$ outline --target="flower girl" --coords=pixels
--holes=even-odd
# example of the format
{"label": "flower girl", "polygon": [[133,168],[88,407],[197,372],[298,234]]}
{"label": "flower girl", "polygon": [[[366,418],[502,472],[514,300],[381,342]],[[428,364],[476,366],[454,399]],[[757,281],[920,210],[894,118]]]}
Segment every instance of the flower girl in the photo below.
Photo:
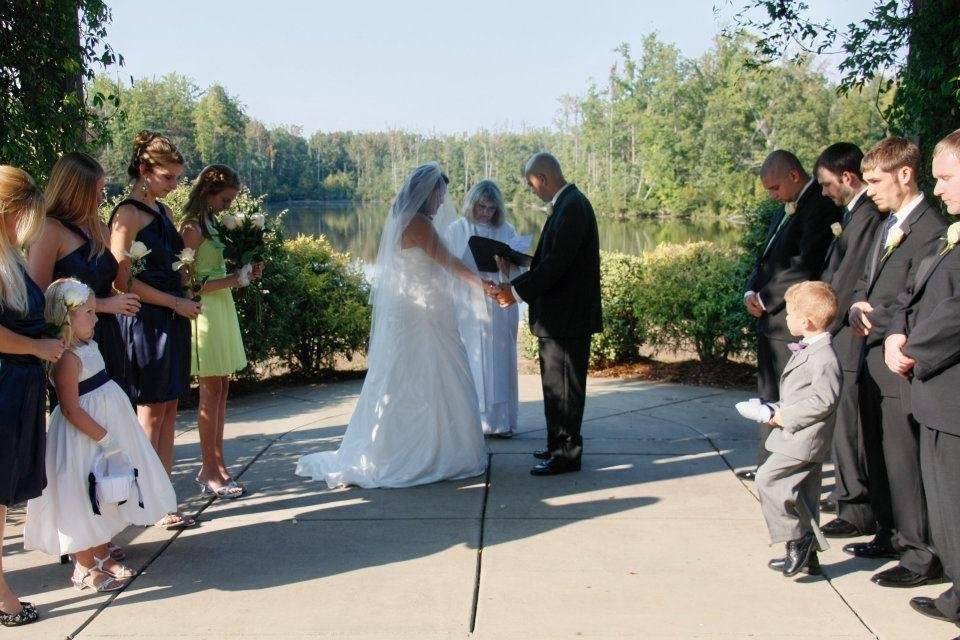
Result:
{"label": "flower girl", "polygon": [[[71,582],[78,589],[92,588],[100,592],[119,590],[133,574],[128,568],[110,558],[107,543],[130,524],[150,525],[177,508],[175,493],[160,460],[141,429],[135,413],[122,389],[106,374],[104,361],[92,337],[97,319],[91,289],[77,280],[65,278],[54,281],[47,290],[45,314],[48,323],[57,327],[68,348],[50,371],[60,403],[50,415],[45,462],[48,483],[41,496],[28,502],[24,540],[25,549],[36,549],[52,555],[72,554],[76,562]],[[136,469],[139,487],[132,486],[129,500],[119,503],[99,502],[88,478],[100,453],[109,461],[122,460]]]}

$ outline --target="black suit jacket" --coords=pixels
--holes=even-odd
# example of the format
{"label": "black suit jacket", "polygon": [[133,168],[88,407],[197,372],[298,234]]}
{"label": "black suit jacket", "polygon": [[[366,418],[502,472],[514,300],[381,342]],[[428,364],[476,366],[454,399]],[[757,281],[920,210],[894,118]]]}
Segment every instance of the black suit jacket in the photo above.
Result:
{"label": "black suit jacket", "polygon": [[747,281],[746,290],[758,293],[767,311],[757,320],[757,331],[773,338],[784,340],[794,340],[786,325],[784,295],[789,287],[798,282],[818,279],[823,268],[825,255],[832,239],[831,224],[841,220],[841,209],[823,195],[814,180],[798,201],[796,212],[777,230],[786,213],[782,205],[771,221],[764,245],[766,249],[757,260],[753,271]]}
{"label": "black suit jacket", "polygon": [[910,392],[910,404],[914,417],[922,424],[960,436],[960,326],[960,248],[955,248],[942,256],[935,254],[924,260],[918,270],[916,282],[906,303],[895,315],[889,327],[888,334],[907,334],[908,340],[904,352],[916,361]]}
{"label": "black suit jacket", "polygon": [[941,239],[947,225],[947,218],[936,208],[923,199],[900,227],[906,234],[901,243],[886,260],[882,260],[882,232],[878,232],[870,255],[854,296],[854,302],[867,301],[874,309],[868,316],[872,326],[870,334],[866,337],[863,357],[871,375],[878,385],[883,395],[889,397],[903,396],[904,379],[890,371],[885,364],[883,354],[883,343],[894,314],[904,306],[912,290],[921,261],[936,252],[942,245]]}
{"label": "black suit jacket", "polygon": [[826,266],[821,276],[822,280],[831,284],[836,293],[838,301],[838,315],[830,329],[833,339],[833,345],[844,371],[856,372],[859,367],[863,339],[854,335],[849,325],[847,312],[854,301],[853,296],[870,257],[870,251],[874,246],[876,234],[886,217],[864,192],[849,211],[843,214],[844,223],[842,235],[831,243],[826,259]]}
{"label": "black suit jacket", "polygon": [[533,335],[544,338],[585,337],[602,330],[599,241],[596,218],[590,202],[572,183],[559,197],[551,215],[547,218],[532,260],[530,270],[515,278],[511,283],[517,293],[529,306],[529,324]]}

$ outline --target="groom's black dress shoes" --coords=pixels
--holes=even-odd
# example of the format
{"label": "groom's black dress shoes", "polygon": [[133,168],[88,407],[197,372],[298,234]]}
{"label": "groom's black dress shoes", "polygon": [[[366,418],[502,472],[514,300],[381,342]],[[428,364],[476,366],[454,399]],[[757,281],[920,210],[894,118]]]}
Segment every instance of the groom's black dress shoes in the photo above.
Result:
{"label": "groom's black dress shoes", "polygon": [[[806,565],[802,570],[802,572],[808,575],[822,575],[822,569],[818,558],[817,551],[813,550]],[[775,571],[782,572],[787,560],[786,557],[771,559],[768,563],[768,567]]]}
{"label": "groom's black dress shoes", "polygon": [[872,576],[870,580],[879,586],[901,588],[910,588],[927,584],[936,584],[942,581],[939,576],[934,577],[922,575],[899,565],[880,572]]}
{"label": "groom's black dress shoes", "polygon": [[843,551],[851,555],[862,558],[873,559],[898,559],[901,555],[892,545],[888,540],[876,536],[874,539],[868,542],[852,543],[843,546]]}
{"label": "groom's black dress shoes", "polygon": [[538,450],[533,453],[533,456],[537,459],[547,461],[545,460],[550,460],[551,456],[551,452],[547,448],[542,450]]}
{"label": "groom's black dress shoes", "polygon": [[857,526],[847,521],[840,518],[836,518],[822,526],[821,530],[824,535],[829,538],[842,538],[864,536],[866,532],[861,531]]}
{"label": "groom's black dress shoes", "polygon": [[812,532],[807,532],[800,539],[788,541],[786,545],[786,554],[782,571],[783,575],[787,577],[792,577],[798,573],[807,566],[814,551],[815,538]]}
{"label": "groom's black dress shoes", "polygon": [[529,473],[534,476],[549,476],[581,471],[581,463],[579,459],[571,461],[565,460],[558,458],[552,458],[534,466]]}
{"label": "groom's black dress shoes", "polygon": [[916,611],[924,615],[941,621],[950,622],[960,625],[960,620],[955,620],[945,615],[937,609],[934,598],[920,596],[910,599],[910,606]]}

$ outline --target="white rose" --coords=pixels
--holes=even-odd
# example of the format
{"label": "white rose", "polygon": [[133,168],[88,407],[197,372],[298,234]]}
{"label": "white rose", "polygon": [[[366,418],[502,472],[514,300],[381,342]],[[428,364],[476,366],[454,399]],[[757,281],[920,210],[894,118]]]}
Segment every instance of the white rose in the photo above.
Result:
{"label": "white rose", "polygon": [[250,217],[252,224],[259,229],[263,229],[265,225],[265,215],[261,214],[257,214]]}
{"label": "white rose", "polygon": [[184,248],[178,256],[179,260],[172,265],[174,270],[179,270],[184,267],[187,267],[193,264],[195,260],[195,250],[188,248]]}
{"label": "white rose", "polygon": [[842,223],[836,222],[831,225],[831,230],[835,238],[841,238],[843,231]]}
{"label": "white rose", "polygon": [[890,231],[887,238],[886,245],[884,245],[888,248],[894,248],[899,246],[905,236],[903,229],[897,228]]}
{"label": "white rose", "polygon": [[78,282],[67,282],[62,285],[61,296],[65,304],[68,309],[75,309],[83,305],[89,299],[91,292],[90,288],[85,284]]}
{"label": "white rose", "polygon": [[948,227],[946,236],[947,242],[951,245],[956,245],[960,240],[960,222],[955,222]]}
{"label": "white rose", "polygon": [[239,224],[237,216],[233,214],[228,213],[223,215],[220,219],[220,223],[228,230],[232,230],[236,229]]}
{"label": "white rose", "polygon": [[786,215],[791,216],[795,214],[797,209],[797,206],[795,202],[787,202],[784,206]]}
{"label": "white rose", "polygon": [[151,249],[150,251],[142,241],[134,241],[129,251],[124,254],[132,260],[138,260],[142,259],[147,255],[151,253]]}

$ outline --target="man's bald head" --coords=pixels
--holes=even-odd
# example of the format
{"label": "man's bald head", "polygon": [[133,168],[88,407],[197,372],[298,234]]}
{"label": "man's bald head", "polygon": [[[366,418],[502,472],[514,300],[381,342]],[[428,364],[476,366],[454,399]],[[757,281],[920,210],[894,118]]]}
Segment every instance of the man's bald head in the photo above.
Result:
{"label": "man's bald head", "polygon": [[552,154],[545,152],[540,152],[533,155],[527,162],[524,168],[524,177],[533,192],[544,202],[550,202],[555,194],[566,184],[559,161]]}
{"label": "man's bald head", "polygon": [[809,177],[796,155],[788,151],[782,150],[776,150],[767,156],[762,165],[760,173],[761,182],[772,199],[783,203],[795,201],[809,180]]}

